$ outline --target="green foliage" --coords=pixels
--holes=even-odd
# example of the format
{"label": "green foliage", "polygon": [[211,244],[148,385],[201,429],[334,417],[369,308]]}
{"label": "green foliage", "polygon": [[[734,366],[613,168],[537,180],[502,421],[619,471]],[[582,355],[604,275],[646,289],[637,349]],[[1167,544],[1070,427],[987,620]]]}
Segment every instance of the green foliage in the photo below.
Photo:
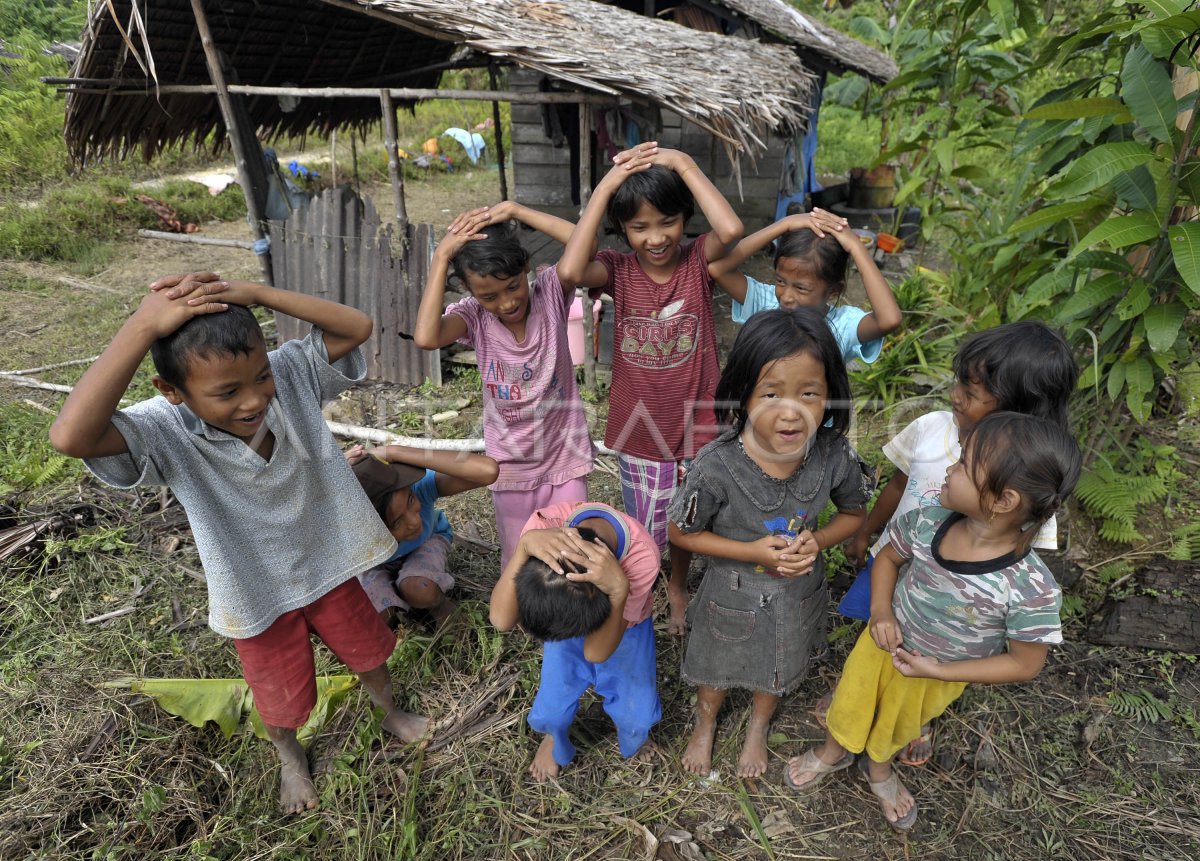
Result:
{"label": "green foliage", "polygon": [[0,439],[0,495],[43,488],[76,473],[78,466],[76,461],[54,451],[47,436],[47,417],[21,405],[7,404],[0,407],[0,426],[4,429]]}
{"label": "green foliage", "polygon": [[174,180],[164,183],[160,189],[150,192],[151,196],[160,198],[175,208],[181,221],[199,224],[209,221],[232,221],[244,219],[246,215],[245,200],[238,185],[231,185],[215,196],[209,193],[205,186],[197,182],[181,180]]}
{"label": "green foliage", "polygon": [[20,35],[47,41],[77,41],[84,24],[87,6],[77,0],[0,0],[0,34],[5,34],[6,39]]}
{"label": "green foliage", "polygon": [[1172,544],[1171,548],[1167,554],[1169,558],[1180,561],[1200,561],[1200,520],[1192,520],[1175,529],[1171,534]]}
{"label": "green foliage", "polygon": [[1139,475],[1115,469],[1107,463],[1101,462],[1082,473],[1075,492],[1076,496],[1090,515],[1100,520],[1100,535],[1107,540],[1124,543],[1132,543],[1143,538],[1136,526],[1136,521],[1140,506],[1159,501],[1166,496],[1168,487],[1160,475]]}
{"label": "green foliage", "polygon": [[[47,57],[40,52],[41,40],[25,37],[6,43],[7,49],[18,56],[3,60],[3,73],[0,77],[0,194],[66,176],[67,158],[63,136],[63,102],[53,89],[40,82],[41,76],[65,75],[68,67],[61,57]],[[4,14],[14,7],[10,0],[5,0],[5,5],[0,6],[0,33],[12,33],[5,27]]]}

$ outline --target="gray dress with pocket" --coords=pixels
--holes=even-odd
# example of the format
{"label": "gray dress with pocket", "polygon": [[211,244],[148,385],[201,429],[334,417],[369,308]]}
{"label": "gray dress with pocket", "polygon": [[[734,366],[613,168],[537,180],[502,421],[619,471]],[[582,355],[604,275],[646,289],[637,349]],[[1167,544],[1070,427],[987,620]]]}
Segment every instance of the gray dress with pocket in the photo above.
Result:
{"label": "gray dress with pocket", "polygon": [[[689,683],[723,689],[738,687],[779,695],[790,692],[806,675],[813,643],[825,636],[828,596],[823,560],[820,553],[810,574],[798,577],[777,576],[756,564],[709,556],[699,590],[687,608],[690,632],[680,675]],[[862,509],[869,499],[870,473],[844,436],[822,427],[804,463],[787,479],[768,477],[746,453],[737,433],[730,429],[700,451],[668,508],[669,519],[684,533],[707,531],[735,541],[752,542],[772,533],[793,537],[805,529],[816,530],[818,517],[830,499],[840,509]]]}

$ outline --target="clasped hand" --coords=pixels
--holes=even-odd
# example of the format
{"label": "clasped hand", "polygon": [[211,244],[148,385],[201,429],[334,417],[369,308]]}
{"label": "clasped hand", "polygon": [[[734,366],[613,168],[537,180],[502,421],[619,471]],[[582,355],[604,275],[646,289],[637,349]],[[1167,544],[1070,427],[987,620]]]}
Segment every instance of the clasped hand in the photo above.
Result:
{"label": "clasped hand", "polygon": [[783,535],[768,535],[752,542],[754,557],[753,561],[761,565],[770,572],[779,576],[792,577],[807,575],[812,571],[820,548],[811,531],[803,530],[793,540]]}

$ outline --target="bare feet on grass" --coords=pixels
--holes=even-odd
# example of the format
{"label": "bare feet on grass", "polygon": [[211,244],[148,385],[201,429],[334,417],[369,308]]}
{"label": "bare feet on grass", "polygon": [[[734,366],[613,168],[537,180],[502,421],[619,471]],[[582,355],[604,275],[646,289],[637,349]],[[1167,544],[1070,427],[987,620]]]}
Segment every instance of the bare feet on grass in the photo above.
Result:
{"label": "bare feet on grass", "polygon": [[281,766],[280,789],[280,802],[282,811],[288,815],[301,813],[307,810],[315,809],[318,805],[318,799],[308,766],[307,761],[300,763],[284,761]]}
{"label": "bare feet on grass", "polygon": [[686,772],[705,778],[711,771],[712,751],[715,734],[715,720],[698,718],[690,739],[681,759],[682,766]]}
{"label": "bare feet on grass", "polygon": [[399,709],[395,709],[386,715],[381,724],[384,729],[404,742],[409,743],[421,740],[427,733],[429,726],[428,718],[403,711]]}
{"label": "bare feet on grass", "polygon": [[554,741],[552,736],[545,735],[529,767],[529,771],[534,780],[540,783],[558,776],[561,768],[553,758]]}
{"label": "bare feet on grass", "polygon": [[688,601],[686,590],[675,589],[669,585],[668,590],[669,612],[667,631],[669,635],[682,637],[686,632],[686,612]]}
{"label": "bare feet on grass", "polygon": [[769,723],[761,723],[751,720],[747,727],[745,740],[737,763],[737,776],[745,778],[757,778],[766,773],[768,764],[767,731]]}

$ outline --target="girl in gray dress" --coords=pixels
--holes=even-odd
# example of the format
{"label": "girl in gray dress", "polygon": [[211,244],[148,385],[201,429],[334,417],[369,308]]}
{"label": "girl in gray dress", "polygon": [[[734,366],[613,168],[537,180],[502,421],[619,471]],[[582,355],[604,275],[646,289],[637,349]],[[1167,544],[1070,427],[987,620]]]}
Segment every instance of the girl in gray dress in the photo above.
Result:
{"label": "girl in gray dress", "polygon": [[[791,691],[806,675],[812,643],[826,631],[827,591],[820,550],[843,542],[861,526],[868,497],[868,472],[845,437],[850,417],[849,383],[837,343],[823,318],[809,308],[771,310],[753,316],[739,334],[716,390],[717,416],[729,428],[699,452],[668,509],[670,542],[708,559],[700,589],[687,608],[690,631],[681,677],[698,686],[696,725],[682,759],[686,771],[702,776],[710,772],[716,717],[729,687],[753,690],[752,714],[736,770],[740,777],[759,777],[767,770],[767,727],[781,695]],[[831,499],[839,512],[818,529],[818,517]]]}

